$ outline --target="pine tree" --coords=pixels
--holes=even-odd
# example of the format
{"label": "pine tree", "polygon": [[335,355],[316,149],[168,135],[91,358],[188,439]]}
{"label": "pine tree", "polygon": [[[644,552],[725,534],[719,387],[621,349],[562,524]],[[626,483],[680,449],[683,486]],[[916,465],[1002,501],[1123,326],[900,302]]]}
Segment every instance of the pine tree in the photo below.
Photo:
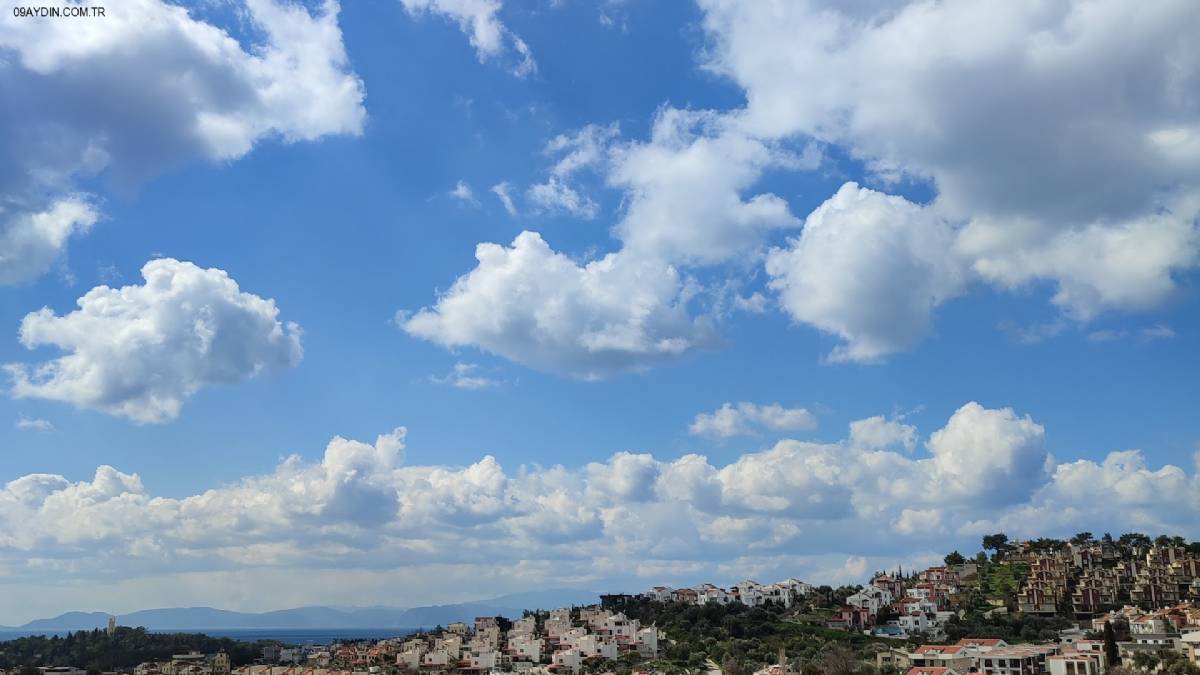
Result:
{"label": "pine tree", "polygon": [[1106,621],[1103,628],[1104,649],[1109,667],[1112,667],[1120,663],[1119,651],[1116,640],[1115,632],[1110,622]]}

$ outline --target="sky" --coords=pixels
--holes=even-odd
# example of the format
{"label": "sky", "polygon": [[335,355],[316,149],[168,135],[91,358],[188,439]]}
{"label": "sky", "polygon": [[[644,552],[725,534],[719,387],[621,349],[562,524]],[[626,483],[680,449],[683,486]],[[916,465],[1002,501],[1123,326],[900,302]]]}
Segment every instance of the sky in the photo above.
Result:
{"label": "sky", "polygon": [[934,563],[952,548],[971,554],[990,531],[1025,537],[1132,531],[1200,538],[1200,222],[1200,5],[1189,1],[898,2],[581,0],[205,0],[81,0],[106,9],[104,17],[28,17],[4,0],[0,26],[0,564],[1,625],[67,612],[200,605],[255,611],[312,604],[416,606],[550,587],[635,592],[653,585],[799,577],[816,583],[862,582],[874,570]]}

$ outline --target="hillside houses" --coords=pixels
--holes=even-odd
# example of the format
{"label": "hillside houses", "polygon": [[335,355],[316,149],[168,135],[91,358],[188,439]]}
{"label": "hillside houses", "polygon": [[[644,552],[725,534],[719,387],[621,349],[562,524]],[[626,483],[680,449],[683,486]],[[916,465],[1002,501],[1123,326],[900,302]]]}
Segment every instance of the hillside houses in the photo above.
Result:
{"label": "hillside houses", "polygon": [[794,578],[790,578],[778,582],[763,584],[753,580],[745,580],[727,588],[723,588],[710,583],[705,583],[693,588],[673,588],[665,586],[656,586],[641,594],[641,597],[659,602],[676,602],[687,604],[703,605],[708,603],[727,604],[737,602],[751,607],[764,605],[769,602],[778,606],[791,607],[799,600],[812,592],[813,587],[809,584]]}
{"label": "hillside houses", "polygon": [[1084,540],[1065,543],[1053,550],[1034,550],[1027,541],[1015,544],[1005,558],[1010,564],[1023,563],[1029,565],[1029,573],[1022,585],[1017,598],[1017,609],[1024,613],[1044,615],[1069,614],[1079,617],[1093,616],[1126,603],[1148,607],[1162,607],[1187,600],[1200,601],[1200,556],[1181,545],[1168,542],[1139,544]]}
{"label": "hillside houses", "polygon": [[1085,640],[1068,644],[1048,643],[1011,645],[1002,640],[991,638],[966,638],[949,645],[921,645],[909,652],[901,650],[888,650],[877,655],[877,664],[880,668],[889,667],[902,670],[908,675],[940,675],[978,673],[985,675],[1037,675],[1043,673],[1058,675],[1098,675],[1108,667],[1102,642]]}
{"label": "hillside houses", "polygon": [[231,675],[231,664],[229,656],[223,652],[208,655],[193,651],[186,653],[173,655],[169,661],[143,663],[137,666],[134,671],[135,675]]}
{"label": "hillside houses", "polygon": [[462,672],[480,672],[500,669],[521,673],[579,673],[587,663],[596,660],[616,660],[627,654],[636,654],[639,659],[652,658],[658,655],[660,637],[658,629],[603,607],[587,607],[576,610],[559,608],[544,615],[531,615],[513,622],[499,621],[494,617],[477,618],[472,630],[456,625],[440,633],[422,634],[402,641],[394,656],[394,664],[404,670],[430,672],[454,670]]}

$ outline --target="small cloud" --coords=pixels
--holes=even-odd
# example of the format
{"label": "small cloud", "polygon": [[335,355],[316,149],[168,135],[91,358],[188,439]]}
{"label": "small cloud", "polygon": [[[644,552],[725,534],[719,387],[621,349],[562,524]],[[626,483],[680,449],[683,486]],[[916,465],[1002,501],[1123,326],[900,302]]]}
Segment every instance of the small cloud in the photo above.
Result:
{"label": "small cloud", "polygon": [[1120,329],[1104,329],[1091,332],[1087,336],[1088,341],[1096,343],[1112,342],[1134,337],[1142,343],[1174,338],[1177,334],[1170,326],[1160,323],[1153,326],[1142,328],[1135,331]]}
{"label": "small cloud", "polygon": [[475,374],[478,364],[460,362],[455,364],[450,373],[442,377],[430,376],[430,381],[437,384],[442,384],[468,390],[481,390],[499,385],[500,381]]}
{"label": "small cloud", "polygon": [[29,418],[22,415],[18,419],[15,425],[17,429],[24,430],[46,432],[55,430],[54,424],[44,419],[33,418]]}
{"label": "small cloud", "polygon": [[77,284],[77,277],[75,274],[65,262],[60,262],[57,268],[59,279],[62,284],[68,288],[73,287]]}
{"label": "small cloud", "polygon": [[466,182],[459,180],[454,188],[449,193],[450,196],[463,203],[476,207],[480,205],[479,201],[475,197],[472,189]]}
{"label": "small cloud", "polygon": [[766,297],[760,293],[756,292],[747,297],[739,296],[734,297],[734,309],[745,312],[756,314],[766,313],[768,302]]}
{"label": "small cloud", "polygon": [[1163,324],[1157,324],[1154,326],[1141,329],[1138,333],[1139,339],[1146,342],[1162,339],[1170,339],[1176,337],[1176,332],[1170,326]]}
{"label": "small cloud", "polygon": [[115,265],[106,265],[98,267],[98,276],[101,282],[105,284],[110,284],[118,281],[123,277],[119,270]]}
{"label": "small cloud", "polygon": [[689,434],[721,438],[752,434],[760,427],[776,431],[812,430],[817,426],[816,416],[804,408],[786,408],[777,403],[762,405],[749,402],[742,402],[735,404],[727,402],[711,413],[698,413],[689,427]]}
{"label": "small cloud", "polygon": [[546,213],[565,213],[580,218],[589,220],[595,218],[599,210],[598,203],[586,196],[581,194],[569,185],[552,175],[547,182],[533,185],[528,189],[527,198],[536,205],[538,211]]}
{"label": "small cloud", "polygon": [[490,191],[495,194],[509,214],[513,216],[517,216],[517,210],[511,196],[511,185],[506,181],[493,185]]}
{"label": "small cloud", "polygon": [[1048,339],[1058,336],[1067,328],[1067,322],[1061,318],[1053,321],[1025,326],[1016,323],[1012,321],[1003,321],[997,327],[1013,342],[1027,345],[1038,344]]}
{"label": "small cloud", "polygon": [[524,78],[537,72],[537,65],[534,59],[531,51],[525,42],[519,37],[512,35],[513,46],[519,58],[512,69],[512,73],[519,78]]}

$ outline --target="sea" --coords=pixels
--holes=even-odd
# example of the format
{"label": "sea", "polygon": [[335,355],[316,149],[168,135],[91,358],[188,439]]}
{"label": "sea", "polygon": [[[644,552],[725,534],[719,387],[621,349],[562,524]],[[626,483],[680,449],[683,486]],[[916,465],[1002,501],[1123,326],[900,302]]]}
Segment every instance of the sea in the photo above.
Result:
{"label": "sea", "polygon": [[[357,640],[376,640],[403,636],[413,633],[413,629],[392,628],[388,629],[333,629],[306,628],[302,629],[154,629],[149,632],[158,633],[203,633],[211,636],[250,642],[261,640],[274,640],[291,645],[325,645],[340,641]],[[40,631],[0,630],[0,641],[9,640],[33,635],[62,636],[71,631]]]}

